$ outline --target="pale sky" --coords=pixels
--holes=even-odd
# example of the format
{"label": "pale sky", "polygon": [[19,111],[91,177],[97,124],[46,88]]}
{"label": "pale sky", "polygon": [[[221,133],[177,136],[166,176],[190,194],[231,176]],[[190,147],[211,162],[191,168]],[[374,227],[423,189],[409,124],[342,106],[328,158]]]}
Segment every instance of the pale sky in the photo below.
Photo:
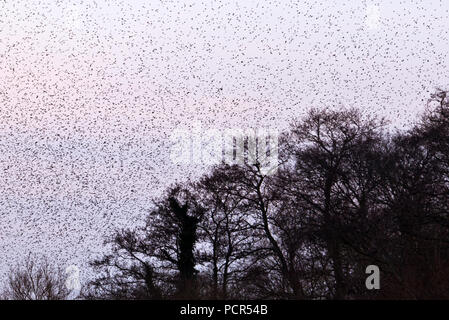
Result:
{"label": "pale sky", "polygon": [[80,266],[82,276],[89,273],[85,263],[103,250],[100,243],[113,228],[139,223],[150,206],[150,200],[177,177],[181,182],[199,169],[195,167],[177,167],[170,162],[169,134],[172,130],[198,123],[208,128],[243,127],[263,127],[286,128],[291,119],[302,115],[309,107],[358,108],[367,113],[385,116],[395,127],[402,128],[415,119],[436,87],[449,88],[449,5],[443,0],[364,1],[67,1],[0,0],[0,195],[0,271],[21,259],[28,252],[44,253],[64,265],[73,264]]}

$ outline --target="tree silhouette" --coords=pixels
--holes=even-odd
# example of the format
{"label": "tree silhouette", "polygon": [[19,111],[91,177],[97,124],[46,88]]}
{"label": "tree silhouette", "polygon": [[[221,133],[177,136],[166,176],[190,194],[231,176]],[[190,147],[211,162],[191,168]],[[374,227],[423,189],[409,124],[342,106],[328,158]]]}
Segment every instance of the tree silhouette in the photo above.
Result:
{"label": "tree silhouette", "polygon": [[[183,299],[187,298],[244,299],[266,298],[283,299],[430,299],[449,297],[449,212],[449,99],[446,91],[437,91],[429,101],[429,108],[416,125],[403,132],[388,132],[383,121],[366,117],[355,109],[341,111],[312,109],[304,118],[295,120],[289,129],[279,137],[279,163],[271,163],[277,170],[265,170],[259,162],[244,161],[237,165],[219,164],[195,182],[171,188],[156,202],[147,216],[145,226],[118,232],[110,239],[111,253],[92,263],[101,273],[91,284],[91,297],[129,299]],[[381,289],[370,291],[365,287],[366,267],[373,264],[379,266],[382,274]]]}
{"label": "tree silhouette", "polygon": [[69,296],[70,292],[65,285],[66,278],[62,269],[52,266],[45,256],[39,259],[29,254],[25,260],[14,268],[10,270],[7,285],[1,295],[2,299],[11,300],[64,300]]}

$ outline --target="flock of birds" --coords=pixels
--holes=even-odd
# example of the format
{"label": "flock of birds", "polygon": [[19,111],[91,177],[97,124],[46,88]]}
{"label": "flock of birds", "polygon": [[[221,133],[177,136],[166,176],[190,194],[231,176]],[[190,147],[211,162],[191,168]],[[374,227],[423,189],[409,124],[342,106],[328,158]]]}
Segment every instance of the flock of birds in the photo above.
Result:
{"label": "flock of birds", "polygon": [[[91,276],[87,261],[104,252],[103,239],[115,229],[138,224],[151,206],[151,201],[171,183],[195,177],[205,169],[200,166],[180,166],[170,162],[170,135],[176,128],[189,128],[196,122],[207,128],[273,127],[282,130],[311,107],[357,108],[390,120],[392,128],[402,128],[414,120],[425,107],[426,100],[436,87],[448,86],[449,65],[448,8],[444,1],[311,1],[146,1],[66,0],[6,1],[0,2],[0,121],[0,278],[4,279],[8,268],[21,261],[28,252],[43,254],[63,266],[79,266],[81,279]],[[378,17],[367,16],[367,5],[376,6]]]}

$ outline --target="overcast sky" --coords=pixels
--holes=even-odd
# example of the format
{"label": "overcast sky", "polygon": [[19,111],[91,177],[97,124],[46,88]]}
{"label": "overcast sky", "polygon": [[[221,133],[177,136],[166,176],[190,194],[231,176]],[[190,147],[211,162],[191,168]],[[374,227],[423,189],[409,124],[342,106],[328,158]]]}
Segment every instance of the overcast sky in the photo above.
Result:
{"label": "overcast sky", "polygon": [[449,88],[449,32],[447,26],[449,7],[444,0],[364,1],[114,1],[63,1],[1,0],[0,5],[0,221],[0,271],[21,259],[29,251],[47,254],[64,265],[75,264],[87,275],[86,262],[102,250],[103,237],[114,228],[138,223],[150,206],[150,200],[176,178],[184,180],[199,168],[174,166],[170,160],[169,136],[174,129],[198,123],[207,128],[271,127],[284,129],[292,118],[300,116],[310,107],[359,108],[366,113],[387,117],[394,127],[402,128],[412,122],[424,108],[431,92],[437,87]]}

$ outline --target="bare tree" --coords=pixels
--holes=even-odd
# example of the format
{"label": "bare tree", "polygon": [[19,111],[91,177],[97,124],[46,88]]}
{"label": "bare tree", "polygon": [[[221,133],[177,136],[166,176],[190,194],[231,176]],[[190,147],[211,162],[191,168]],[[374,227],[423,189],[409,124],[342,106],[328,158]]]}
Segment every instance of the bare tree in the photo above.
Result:
{"label": "bare tree", "polygon": [[[118,299],[203,298],[228,299],[348,299],[447,298],[449,294],[449,215],[449,100],[446,92],[437,92],[432,99],[438,105],[406,132],[387,134],[382,128],[385,123],[364,116],[356,110],[337,111],[327,110],[313,110],[304,118],[293,123],[291,129],[282,136],[276,170],[265,170],[259,161],[243,161],[238,165],[219,165],[196,183],[169,189],[150,212],[144,227],[117,232],[111,242],[112,253],[93,263],[101,272],[93,284],[99,297]],[[382,290],[368,291],[365,285],[365,268],[372,264],[378,265],[382,273]]]}
{"label": "bare tree", "polygon": [[[320,260],[323,274],[327,273],[332,276],[324,281],[330,284],[327,291],[330,298],[343,299],[348,289],[348,279],[351,269],[345,260],[347,250],[343,237],[348,230],[350,224],[357,216],[360,218],[367,214],[371,190],[375,189],[378,181],[371,169],[375,154],[376,142],[382,122],[364,118],[358,111],[353,109],[348,111],[316,110],[311,110],[306,118],[293,124],[291,132],[286,141],[287,154],[294,159],[293,164],[285,168],[284,174],[287,179],[283,179],[278,183],[281,189],[295,199],[297,210],[304,211],[296,213],[307,217],[301,222],[307,226],[308,237],[312,236],[315,245],[322,245],[322,250],[316,252],[327,252]],[[366,221],[362,219],[357,222],[362,227]]]}
{"label": "bare tree", "polygon": [[197,297],[197,272],[195,268],[199,254],[196,249],[198,223],[202,215],[202,209],[196,203],[189,190],[176,186],[168,191],[163,199],[155,202],[155,207],[148,213],[145,226],[116,232],[112,238],[106,242],[112,246],[112,252],[92,262],[93,267],[100,273],[90,284],[88,290],[85,294],[87,298],[104,299],[138,299],[193,298]]}
{"label": "bare tree", "polygon": [[2,298],[8,300],[63,300],[67,298],[70,293],[65,284],[65,274],[61,268],[52,266],[45,257],[40,259],[34,258],[30,253],[23,262],[10,270],[7,285],[2,294]]}
{"label": "bare tree", "polygon": [[195,187],[195,194],[204,209],[204,216],[199,225],[203,249],[202,262],[211,267],[206,272],[211,274],[212,287],[210,296],[216,299],[220,298],[225,299],[235,297],[241,297],[241,286],[239,286],[239,280],[254,261],[254,254],[259,250],[252,233],[252,225],[247,219],[247,209],[241,205],[241,198],[233,196],[232,185],[229,180],[229,168],[225,166],[217,166],[210,175],[204,176]]}

